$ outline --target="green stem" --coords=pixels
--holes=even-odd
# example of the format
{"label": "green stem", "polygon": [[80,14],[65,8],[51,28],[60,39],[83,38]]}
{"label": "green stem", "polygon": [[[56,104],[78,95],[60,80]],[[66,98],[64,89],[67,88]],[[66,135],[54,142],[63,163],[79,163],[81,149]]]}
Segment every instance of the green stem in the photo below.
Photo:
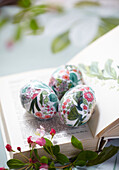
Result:
{"label": "green stem", "polygon": [[54,168],[57,168],[62,169],[73,165],[73,163],[70,163],[70,164],[62,166],[58,167],[60,166]]}
{"label": "green stem", "polygon": [[20,152],[19,151],[20,156],[21,154],[23,158],[24,156],[25,160],[29,161],[29,158],[25,156],[25,155]]}
{"label": "green stem", "polygon": [[[51,146],[51,142],[50,144],[51,154],[54,159],[56,160],[55,156],[54,156]],[[52,141],[53,136],[51,139]]]}

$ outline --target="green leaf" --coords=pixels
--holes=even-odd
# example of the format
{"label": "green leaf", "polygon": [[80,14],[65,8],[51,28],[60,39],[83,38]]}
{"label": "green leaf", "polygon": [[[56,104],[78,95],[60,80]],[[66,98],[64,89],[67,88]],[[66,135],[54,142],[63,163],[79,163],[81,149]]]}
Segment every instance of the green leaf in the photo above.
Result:
{"label": "green leaf", "polygon": [[86,105],[88,105],[87,101],[84,97],[83,99],[83,103]]}
{"label": "green leaf", "polygon": [[100,6],[100,3],[99,2],[89,1],[80,1],[82,2],[77,2],[75,5],[75,7],[79,7],[88,6]]}
{"label": "green leaf", "polygon": [[94,41],[106,33],[111,30],[118,25],[119,25],[119,18],[112,18],[106,17],[108,18],[101,18],[101,21],[99,26],[98,29],[97,33],[95,37],[92,42]]}
{"label": "green leaf", "polygon": [[37,110],[40,111],[41,111],[41,110],[38,105],[37,101],[37,97],[35,98],[34,99],[34,103],[36,107]]}
{"label": "green leaf", "polygon": [[7,165],[10,169],[14,169],[21,168],[26,165],[25,163],[17,159],[9,159],[11,160],[7,161]]}
{"label": "green leaf", "polygon": [[44,163],[48,164],[48,158],[46,156],[42,156],[40,159],[41,164],[42,163]]}
{"label": "green leaf", "polygon": [[47,138],[43,138],[47,141],[46,142],[45,146],[53,146],[52,142],[48,139]]}
{"label": "green leaf", "polygon": [[116,79],[117,77],[117,75],[115,69],[111,67],[113,60],[110,59],[109,58],[105,64],[105,66],[103,74],[106,78],[112,78]]}
{"label": "green leaf", "polygon": [[0,29],[8,22],[8,18],[4,18],[0,20]]}
{"label": "green leaf", "polygon": [[43,103],[43,94],[41,92],[40,97],[40,101],[39,101],[42,107]]}
{"label": "green leaf", "polygon": [[38,30],[39,28],[38,24],[36,20],[37,19],[31,19],[30,22],[30,28],[34,31]]}
{"label": "green leaf", "polygon": [[79,70],[84,71],[82,72],[87,72],[84,64],[79,64],[78,66]]}
{"label": "green leaf", "polygon": [[92,103],[89,104],[89,109],[91,109],[92,105]]}
{"label": "green leaf", "polygon": [[78,118],[79,114],[76,108],[77,107],[73,107],[70,111],[70,113],[68,115],[68,119],[71,120],[76,120]]}
{"label": "green leaf", "polygon": [[54,162],[51,162],[50,164],[50,168],[47,169],[51,170],[56,170]]}
{"label": "green leaf", "polygon": [[52,105],[55,107],[56,111],[58,111],[58,102],[57,102]]}
{"label": "green leaf", "polygon": [[42,94],[47,95],[48,93],[48,92],[44,90],[43,92],[42,90]]}
{"label": "green leaf", "polygon": [[34,153],[38,161],[40,161],[40,157],[39,157],[37,149],[34,149]]}
{"label": "green leaf", "polygon": [[27,12],[29,12],[33,15],[31,16],[36,16],[47,12],[48,10],[48,5],[43,4],[41,5],[31,6],[33,7],[29,8],[29,11]]}
{"label": "green leaf", "polygon": [[55,145],[51,147],[54,155],[56,155],[60,152],[60,148],[59,145]]}
{"label": "green leaf", "polygon": [[61,164],[64,165],[64,164],[69,162],[69,160],[64,154],[58,153],[56,156],[57,161]]}
{"label": "green leaf", "polygon": [[76,148],[82,150],[83,150],[83,146],[81,142],[74,136],[72,136],[71,141],[72,145]]}
{"label": "green leaf", "polygon": [[59,82],[60,85],[62,82],[62,80],[57,78],[56,80]]}
{"label": "green leaf", "polygon": [[22,29],[20,25],[18,25],[18,26],[15,33],[14,38],[15,42],[16,41],[20,40],[22,33]]}
{"label": "green leaf", "polygon": [[113,79],[117,79],[117,74],[114,68],[111,68],[111,74],[113,78]]}
{"label": "green leaf", "polygon": [[[37,162],[33,164],[35,166],[35,170],[39,170],[40,164],[41,163]],[[33,168],[30,169],[33,170]]]}
{"label": "green leaf", "polygon": [[30,7],[31,3],[31,0],[19,0],[18,3],[19,6],[25,8],[26,8]]}
{"label": "green leaf", "polygon": [[44,100],[44,104],[47,104],[48,102],[48,96],[46,96],[46,98]]}
{"label": "green leaf", "polygon": [[90,161],[85,165],[90,166],[91,166],[95,165],[100,164],[107,160],[117,153],[119,149],[119,147],[118,147],[111,145],[109,147],[105,147],[101,153],[99,154],[97,158],[91,161]]}
{"label": "green leaf", "polygon": [[45,138],[46,142],[45,146],[43,146],[44,150],[49,154],[51,154],[52,153],[51,148],[53,145],[51,141],[49,139]]}
{"label": "green leaf", "polygon": [[99,74],[98,63],[99,62],[92,62],[89,68],[90,68],[90,73],[94,75],[98,75]]}
{"label": "green leaf", "polygon": [[74,73],[70,73],[70,80],[72,80],[72,82],[77,83],[78,81],[77,75]]}
{"label": "green leaf", "polygon": [[78,161],[74,161],[76,162],[72,165],[77,166],[85,166],[86,165],[86,161],[82,160],[76,160]]}
{"label": "green leaf", "polygon": [[67,32],[64,33],[58,36],[54,39],[52,43],[52,47],[50,48],[52,48],[52,52],[55,53],[56,53],[63,50],[65,48],[70,45],[70,41],[68,36],[69,34],[68,30]]}
{"label": "green leaf", "polygon": [[56,95],[54,94],[50,94],[49,97],[51,102],[57,102],[57,100],[58,100]]}
{"label": "green leaf", "polygon": [[30,106],[29,112],[35,113],[34,112],[34,106],[35,100],[33,99]]}
{"label": "green leaf", "polygon": [[84,160],[82,161],[95,160],[93,159],[97,158],[98,154],[96,152],[85,150],[86,151],[81,151],[78,155],[77,160]]}
{"label": "green leaf", "polygon": [[119,77],[118,75],[117,82],[119,85]]}

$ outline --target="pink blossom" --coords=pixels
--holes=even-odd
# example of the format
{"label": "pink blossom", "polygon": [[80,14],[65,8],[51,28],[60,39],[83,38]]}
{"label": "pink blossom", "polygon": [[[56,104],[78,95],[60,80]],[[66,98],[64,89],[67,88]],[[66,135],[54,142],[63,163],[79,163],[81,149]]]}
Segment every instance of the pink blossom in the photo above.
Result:
{"label": "pink blossom", "polygon": [[12,151],[13,151],[11,146],[12,145],[8,144],[6,146],[7,151],[11,152]]}
{"label": "pink blossom", "polygon": [[5,168],[4,167],[0,167],[0,170],[5,170]]}
{"label": "pink blossom", "polygon": [[43,138],[39,138],[36,140],[36,144],[41,145],[39,146],[44,146],[46,144],[46,140],[42,137]]}
{"label": "pink blossom", "polygon": [[94,99],[94,97],[92,93],[91,92],[88,92],[84,93],[84,95],[85,99],[86,98],[88,102],[92,102]]}
{"label": "pink blossom", "polygon": [[51,128],[50,135],[52,135],[52,138],[56,133],[55,129]]}
{"label": "pink blossom", "polygon": [[34,93],[32,97],[33,100],[36,96],[37,98],[38,93]]}
{"label": "pink blossom", "polygon": [[29,136],[27,139],[28,144],[32,144],[34,142],[31,140],[32,136]]}
{"label": "pink blossom", "polygon": [[39,169],[40,170],[48,170],[48,165],[45,163],[41,163],[41,165]]}
{"label": "pink blossom", "polygon": [[36,130],[35,134],[41,137],[43,137],[45,134],[45,128],[41,126],[40,125],[40,129],[36,129]]}
{"label": "pink blossom", "polygon": [[69,80],[69,76],[67,75],[63,75],[62,78],[68,80]]}
{"label": "pink blossom", "polygon": [[85,104],[83,107],[84,110],[87,110],[87,106]]}

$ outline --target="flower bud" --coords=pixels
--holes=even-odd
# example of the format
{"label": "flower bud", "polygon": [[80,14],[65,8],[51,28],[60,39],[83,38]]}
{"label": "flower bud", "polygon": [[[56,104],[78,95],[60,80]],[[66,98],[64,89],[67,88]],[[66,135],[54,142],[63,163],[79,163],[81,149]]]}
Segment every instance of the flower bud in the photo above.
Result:
{"label": "flower bud", "polygon": [[13,151],[11,146],[12,145],[8,144],[6,146],[7,151],[11,152],[12,151]]}
{"label": "flower bud", "polygon": [[17,147],[17,150],[21,152],[21,147]]}
{"label": "flower bud", "polygon": [[51,128],[50,135],[53,137],[56,133],[55,129]]}

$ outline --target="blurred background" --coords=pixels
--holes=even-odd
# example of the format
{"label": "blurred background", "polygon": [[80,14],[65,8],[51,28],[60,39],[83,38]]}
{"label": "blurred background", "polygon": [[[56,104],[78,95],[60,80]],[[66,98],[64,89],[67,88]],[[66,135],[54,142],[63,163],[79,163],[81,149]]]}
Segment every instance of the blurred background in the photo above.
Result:
{"label": "blurred background", "polygon": [[86,0],[35,0],[0,0],[0,76],[32,70],[44,68],[49,67],[57,67],[67,62],[85,47],[94,41],[101,36],[115,27],[119,24],[119,0],[94,0],[92,1]]}

